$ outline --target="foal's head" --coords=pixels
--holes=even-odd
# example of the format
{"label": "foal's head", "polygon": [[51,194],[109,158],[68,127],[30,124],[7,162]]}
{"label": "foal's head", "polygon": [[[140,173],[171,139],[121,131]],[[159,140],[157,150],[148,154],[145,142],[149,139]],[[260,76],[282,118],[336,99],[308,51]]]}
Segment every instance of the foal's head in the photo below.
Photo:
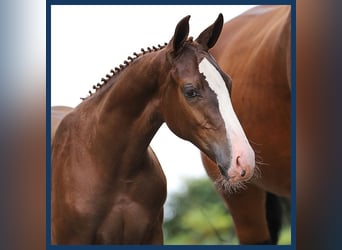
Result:
{"label": "foal's head", "polygon": [[168,73],[163,80],[163,87],[161,91],[161,112],[164,120],[168,126],[176,135],[193,143],[213,161],[216,162],[221,173],[232,185],[250,179],[254,172],[255,163],[254,152],[250,146],[232,107],[230,96],[232,82],[231,78],[222,71],[208,51],[216,42],[221,32],[224,17],[220,14],[215,22],[201,33],[197,39],[188,38],[190,16],[185,17],[178,23],[173,37],[166,48],[167,57]]}

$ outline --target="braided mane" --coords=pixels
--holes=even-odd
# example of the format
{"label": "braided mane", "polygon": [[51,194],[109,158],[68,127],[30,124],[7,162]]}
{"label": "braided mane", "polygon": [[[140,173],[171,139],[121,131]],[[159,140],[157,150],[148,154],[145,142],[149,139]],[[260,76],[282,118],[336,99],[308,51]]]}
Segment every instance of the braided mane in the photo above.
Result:
{"label": "braided mane", "polygon": [[103,87],[111,78],[119,73],[132,63],[135,60],[141,56],[146,54],[149,53],[158,51],[164,48],[168,45],[168,43],[164,43],[164,45],[162,45],[158,44],[158,47],[152,46],[152,48],[148,47],[146,51],[144,48],[141,48],[141,52],[139,54],[135,52],[133,54],[133,58],[132,56],[128,56],[127,60],[126,60],[121,64],[113,69],[110,70],[110,74],[106,74],[105,78],[100,78],[102,83],[98,83],[92,87],[95,92],[89,91],[89,96],[82,98],[81,96],[81,100],[85,100],[96,93],[96,91],[97,91]]}

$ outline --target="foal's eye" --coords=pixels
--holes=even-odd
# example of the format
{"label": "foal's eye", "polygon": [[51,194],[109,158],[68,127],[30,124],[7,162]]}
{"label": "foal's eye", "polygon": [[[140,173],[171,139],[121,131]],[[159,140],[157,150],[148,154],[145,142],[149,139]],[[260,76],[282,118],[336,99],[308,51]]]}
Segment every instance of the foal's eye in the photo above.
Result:
{"label": "foal's eye", "polygon": [[198,96],[200,96],[200,95],[197,89],[191,84],[185,84],[183,87],[183,93],[186,98],[194,98]]}

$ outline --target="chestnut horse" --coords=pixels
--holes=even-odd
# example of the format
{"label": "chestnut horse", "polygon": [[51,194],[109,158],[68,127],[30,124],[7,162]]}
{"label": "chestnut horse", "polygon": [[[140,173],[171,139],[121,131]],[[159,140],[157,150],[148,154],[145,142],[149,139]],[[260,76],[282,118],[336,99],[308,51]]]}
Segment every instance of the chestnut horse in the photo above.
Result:
{"label": "chestnut horse", "polygon": [[[235,193],[229,193],[217,186],[217,190],[227,205],[231,213],[239,240],[241,244],[277,243],[277,234],[269,230],[268,226],[272,229],[272,220],[267,221],[267,217],[278,216],[271,213],[266,213],[266,197],[275,197],[265,193],[269,192],[279,196],[290,198],[291,181],[290,164],[290,35],[290,6],[258,6],[225,23],[220,38],[214,48],[210,51],[216,59],[222,70],[229,73],[233,79],[232,102],[237,115],[257,155],[257,166],[260,171],[260,178],[252,178],[247,185],[245,190]],[[217,182],[221,175],[217,168],[215,163],[202,154],[202,158],[206,171],[213,181]],[[275,221],[275,227],[279,227],[279,221]],[[261,159],[258,165],[258,155]]]}
{"label": "chestnut horse", "polygon": [[51,112],[51,143],[53,142],[54,136],[59,125],[65,116],[73,110],[73,108],[65,106],[53,106]]}
{"label": "chestnut horse", "polygon": [[183,18],[177,25],[171,41],[163,46],[154,47],[132,57],[103,80],[103,83],[93,87],[97,90],[74,109],[66,108],[56,108],[52,114],[68,113],[55,118],[53,126],[58,125],[52,143],[52,218],[52,244],[162,244],[163,205],[166,197],[166,179],[157,159],[149,145],[151,140],[164,121],[177,136],[191,142],[215,162],[216,167],[225,178],[226,185],[234,186],[251,178],[254,172],[255,158],[253,151],[232,108],[229,93],[231,86],[231,79],[219,67],[208,51],[216,42],[221,32],[224,17],[220,14],[215,22],[201,33],[197,39],[188,38],[190,16]]}

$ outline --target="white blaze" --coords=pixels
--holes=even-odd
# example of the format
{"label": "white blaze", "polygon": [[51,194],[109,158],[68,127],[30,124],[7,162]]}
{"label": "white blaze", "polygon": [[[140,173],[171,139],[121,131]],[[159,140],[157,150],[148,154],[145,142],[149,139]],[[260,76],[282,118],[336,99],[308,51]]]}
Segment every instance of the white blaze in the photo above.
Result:
{"label": "white blaze", "polygon": [[215,67],[205,58],[203,58],[199,65],[199,71],[205,76],[209,86],[217,96],[218,104],[220,113],[225,125],[227,138],[229,144],[231,144],[233,150],[232,155],[234,158],[234,146],[236,143],[241,144],[238,146],[244,146],[241,143],[246,145],[249,151],[250,146],[244,132],[238,119],[233,109],[230,97],[224,80],[221,75]]}

